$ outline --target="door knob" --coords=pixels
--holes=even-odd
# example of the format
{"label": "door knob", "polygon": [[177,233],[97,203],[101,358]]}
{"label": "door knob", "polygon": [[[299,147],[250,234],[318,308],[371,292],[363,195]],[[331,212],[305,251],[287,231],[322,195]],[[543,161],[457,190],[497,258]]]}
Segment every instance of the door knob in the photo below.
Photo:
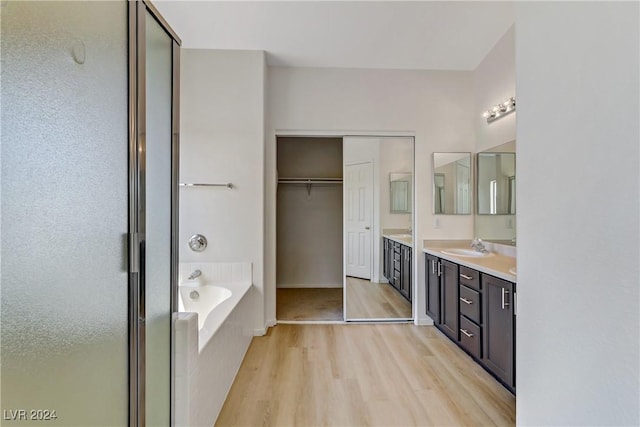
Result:
{"label": "door knob", "polygon": [[369,230],[371,228],[369,226],[365,226],[365,230]]}

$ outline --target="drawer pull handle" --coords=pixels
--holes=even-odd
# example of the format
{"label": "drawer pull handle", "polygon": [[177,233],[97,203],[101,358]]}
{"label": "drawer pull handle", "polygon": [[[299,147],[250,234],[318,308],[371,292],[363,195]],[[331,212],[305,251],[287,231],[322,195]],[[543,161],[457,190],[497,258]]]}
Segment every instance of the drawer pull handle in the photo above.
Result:
{"label": "drawer pull handle", "polygon": [[460,332],[467,336],[467,337],[471,338],[475,335],[471,333],[464,329],[460,329]]}
{"label": "drawer pull handle", "polygon": [[469,300],[463,297],[458,298],[463,302],[469,305],[473,304],[473,301],[471,300]]}
{"label": "drawer pull handle", "polygon": [[461,277],[468,280],[473,280],[473,277],[469,276],[466,275],[461,273],[460,276]]}

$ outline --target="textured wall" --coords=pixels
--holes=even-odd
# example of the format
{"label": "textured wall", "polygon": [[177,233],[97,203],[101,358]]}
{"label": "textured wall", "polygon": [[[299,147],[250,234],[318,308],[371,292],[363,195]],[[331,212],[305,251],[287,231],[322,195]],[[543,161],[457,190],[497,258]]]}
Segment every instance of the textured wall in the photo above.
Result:
{"label": "textured wall", "polygon": [[518,103],[518,230],[517,425],[639,425],[639,297],[639,197],[640,193],[638,165],[639,153],[639,7],[637,2],[523,2],[516,5],[516,56]]}

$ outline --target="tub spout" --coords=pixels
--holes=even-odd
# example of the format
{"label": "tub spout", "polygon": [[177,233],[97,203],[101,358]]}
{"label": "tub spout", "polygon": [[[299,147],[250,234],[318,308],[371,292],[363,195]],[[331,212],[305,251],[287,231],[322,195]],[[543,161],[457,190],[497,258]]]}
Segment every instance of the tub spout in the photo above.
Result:
{"label": "tub spout", "polygon": [[199,270],[195,270],[188,276],[188,280],[192,280],[196,279],[196,278],[201,276],[202,272]]}

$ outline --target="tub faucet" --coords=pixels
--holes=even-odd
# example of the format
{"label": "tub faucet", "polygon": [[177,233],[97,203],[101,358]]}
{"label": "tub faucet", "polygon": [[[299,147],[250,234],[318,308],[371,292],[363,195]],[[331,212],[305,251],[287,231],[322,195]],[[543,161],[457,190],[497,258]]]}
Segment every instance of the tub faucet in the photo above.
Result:
{"label": "tub faucet", "polygon": [[470,246],[474,248],[477,251],[483,253],[488,253],[488,251],[485,247],[484,244],[480,238],[474,238],[472,241]]}
{"label": "tub faucet", "polygon": [[194,271],[188,276],[188,280],[192,280],[196,279],[196,278],[201,276],[202,273],[201,270],[198,269]]}

